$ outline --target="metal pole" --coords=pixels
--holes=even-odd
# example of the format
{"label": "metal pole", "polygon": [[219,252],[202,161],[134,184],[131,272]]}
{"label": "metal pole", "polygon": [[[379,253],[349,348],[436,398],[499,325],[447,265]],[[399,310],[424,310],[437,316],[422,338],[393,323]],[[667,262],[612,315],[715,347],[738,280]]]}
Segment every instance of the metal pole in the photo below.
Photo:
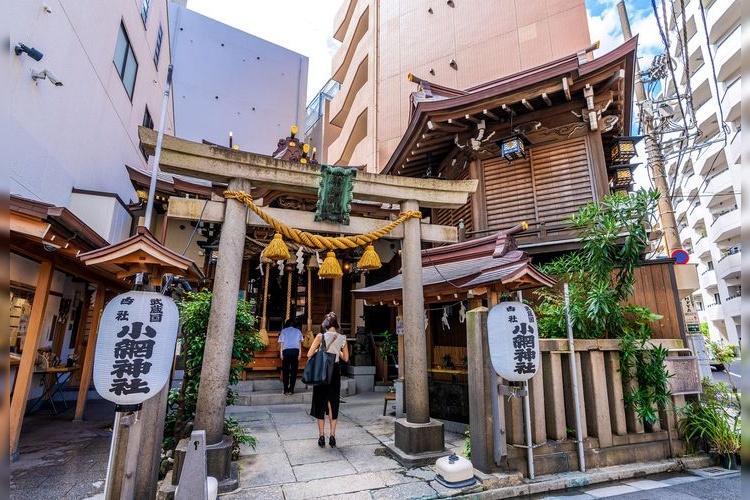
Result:
{"label": "metal pole", "polygon": [[170,64],[168,69],[166,86],[165,87],[160,120],[152,168],[147,204],[144,227],[150,229],[152,216],[160,157],[162,146],[163,136],[172,79],[173,66]]}
{"label": "metal pole", "polygon": [[500,416],[500,410],[502,406],[499,399],[503,397],[499,392],[500,379],[491,364],[492,363],[488,363],[489,366],[491,386],[491,401],[493,421],[493,446],[494,464],[501,465],[504,454],[507,453],[504,446],[505,438],[503,435],[505,429],[501,429],[501,423],[504,419]]}
{"label": "metal pole", "polygon": [[569,292],[568,283],[564,283],[564,291],[565,309],[567,328],[569,352],[570,356],[570,373],[571,383],[574,401],[574,409],[576,428],[577,444],[579,464],[579,468],[580,472],[585,472],[585,462],[582,431],[577,373],[574,348],[572,325],[570,317],[569,296]]}
{"label": "metal pole", "polygon": [[529,385],[528,380],[524,382],[526,393],[524,400],[524,414],[526,438],[527,452],[528,475],[529,479],[535,479],[533,450],[532,429],[531,423],[530,398]]}
{"label": "metal pole", "polygon": [[[653,183],[660,194],[658,205],[661,225],[664,235],[666,254],[670,256],[672,251],[681,247],[674,211],[669,195],[669,188],[666,174],[661,146],[654,130],[652,116],[642,113],[647,159],[647,163]],[[629,40],[632,36],[630,25],[624,1],[620,0],[617,5],[624,40]],[[640,74],[640,68],[636,60],[635,69],[635,92],[637,100],[643,104],[647,99],[643,83]]]}
{"label": "metal pole", "polygon": [[111,500],[119,495],[113,497],[112,484],[114,477],[114,459],[117,447],[116,445],[119,435],[120,423],[122,412],[116,410],[113,428],[113,432],[107,468],[107,472],[105,480],[105,500]]}

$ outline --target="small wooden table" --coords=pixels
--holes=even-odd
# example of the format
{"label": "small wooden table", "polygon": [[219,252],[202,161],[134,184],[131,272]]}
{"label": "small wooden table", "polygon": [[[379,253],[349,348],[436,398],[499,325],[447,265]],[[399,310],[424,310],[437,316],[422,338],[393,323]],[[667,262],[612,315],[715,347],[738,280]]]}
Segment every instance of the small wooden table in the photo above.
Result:
{"label": "small wooden table", "polygon": [[37,409],[45,400],[49,400],[55,415],[59,413],[54,401],[54,395],[60,395],[60,401],[66,410],[68,409],[63,392],[65,386],[74,371],[80,369],[80,367],[69,367],[61,366],[59,367],[52,367],[45,370],[37,371],[33,373],[40,373],[45,375],[45,386],[43,394],[30,410],[26,413],[31,413]]}
{"label": "small wooden table", "polygon": [[395,393],[390,392],[385,394],[384,399],[383,415],[385,416],[389,401],[395,401],[396,397]]}

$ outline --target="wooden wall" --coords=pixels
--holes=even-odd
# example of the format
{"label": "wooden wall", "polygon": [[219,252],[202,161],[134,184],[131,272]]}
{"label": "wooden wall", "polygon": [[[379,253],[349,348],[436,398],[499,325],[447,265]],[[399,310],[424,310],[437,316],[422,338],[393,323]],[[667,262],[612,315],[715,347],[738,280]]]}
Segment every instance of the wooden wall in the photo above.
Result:
{"label": "wooden wall", "polygon": [[674,275],[674,262],[670,259],[660,259],[651,261],[635,270],[635,283],[632,303],[647,307],[653,312],[664,317],[658,321],[652,324],[653,338],[660,339],[685,339],[684,323]]}

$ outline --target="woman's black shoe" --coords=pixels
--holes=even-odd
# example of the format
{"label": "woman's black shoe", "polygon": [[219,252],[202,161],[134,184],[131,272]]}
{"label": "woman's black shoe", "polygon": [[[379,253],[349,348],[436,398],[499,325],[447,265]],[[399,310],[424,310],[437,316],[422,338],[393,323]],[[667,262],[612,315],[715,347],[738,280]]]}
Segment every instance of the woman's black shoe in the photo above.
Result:
{"label": "woman's black shoe", "polygon": [[335,436],[330,436],[329,441],[330,448],[331,447],[336,447],[336,440]]}
{"label": "woman's black shoe", "polygon": [[[321,435],[318,440],[318,445],[321,447],[325,447],[325,436]],[[334,441],[335,443],[335,438]]]}

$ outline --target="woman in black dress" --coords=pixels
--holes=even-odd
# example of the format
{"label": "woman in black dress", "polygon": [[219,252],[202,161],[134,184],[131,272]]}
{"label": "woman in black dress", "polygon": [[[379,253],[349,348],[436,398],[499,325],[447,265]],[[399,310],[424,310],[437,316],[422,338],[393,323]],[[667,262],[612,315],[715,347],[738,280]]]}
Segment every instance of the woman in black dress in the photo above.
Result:
{"label": "woman in black dress", "polygon": [[322,332],[316,336],[308,351],[308,360],[317,351],[321,344],[321,340],[325,335],[326,352],[336,354],[336,359],[330,384],[314,386],[312,402],[310,414],[317,419],[319,433],[318,446],[325,447],[325,414],[329,415],[329,446],[336,447],[335,435],[340,401],[340,379],[341,373],[339,361],[349,362],[349,354],[346,337],[338,332],[340,325],[334,312],[327,314],[322,324]]}

